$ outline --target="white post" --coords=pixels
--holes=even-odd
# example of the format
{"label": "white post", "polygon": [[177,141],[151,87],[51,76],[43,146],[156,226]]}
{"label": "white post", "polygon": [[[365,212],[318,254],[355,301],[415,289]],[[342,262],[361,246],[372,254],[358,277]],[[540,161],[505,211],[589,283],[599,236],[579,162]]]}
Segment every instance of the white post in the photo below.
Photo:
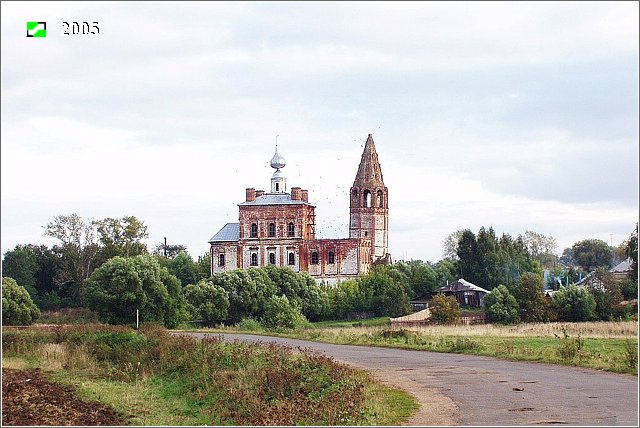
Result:
{"label": "white post", "polygon": [[139,327],[139,311],[137,308],[136,313],[136,329],[140,328]]}

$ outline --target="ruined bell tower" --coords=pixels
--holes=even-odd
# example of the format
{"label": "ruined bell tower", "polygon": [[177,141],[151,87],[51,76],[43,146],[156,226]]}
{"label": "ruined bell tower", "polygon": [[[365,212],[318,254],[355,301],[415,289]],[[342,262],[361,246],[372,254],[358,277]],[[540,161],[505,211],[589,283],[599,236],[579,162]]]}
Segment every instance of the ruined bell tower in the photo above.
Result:
{"label": "ruined bell tower", "polygon": [[372,263],[388,260],[388,190],[384,183],[380,165],[372,136],[369,133],[355,179],[350,191],[350,216],[349,237],[370,239],[372,243]]}

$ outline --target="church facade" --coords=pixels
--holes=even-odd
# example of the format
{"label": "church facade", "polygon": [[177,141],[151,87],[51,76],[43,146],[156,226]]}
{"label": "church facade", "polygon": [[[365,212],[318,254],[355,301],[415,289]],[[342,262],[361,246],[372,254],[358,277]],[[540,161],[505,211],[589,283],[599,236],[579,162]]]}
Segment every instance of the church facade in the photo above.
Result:
{"label": "church facade", "polygon": [[367,272],[373,264],[391,261],[388,252],[388,190],[384,183],[380,165],[372,136],[369,133],[353,185],[350,190],[350,214],[349,237],[340,239],[317,239],[315,231],[315,206],[309,203],[308,191],[298,187],[287,188],[287,182],[282,170],[287,163],[277,150],[270,163],[275,170],[271,179],[270,193],[252,188],[246,188],[245,201],[239,204],[239,222],[226,224],[209,240],[211,255],[211,273],[270,265],[287,266],[296,271],[306,271],[319,282],[335,283]]}

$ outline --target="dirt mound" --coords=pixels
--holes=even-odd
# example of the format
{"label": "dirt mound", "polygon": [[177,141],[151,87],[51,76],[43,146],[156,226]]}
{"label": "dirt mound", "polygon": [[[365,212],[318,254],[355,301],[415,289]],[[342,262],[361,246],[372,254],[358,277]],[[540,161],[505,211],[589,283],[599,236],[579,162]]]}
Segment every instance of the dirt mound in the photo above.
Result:
{"label": "dirt mound", "polygon": [[86,402],[78,400],[75,396],[73,388],[58,385],[47,380],[43,373],[38,369],[27,371],[13,370],[2,368],[2,425],[12,425],[31,426],[42,425],[67,426],[126,425],[126,420],[118,416],[112,408],[99,402]]}

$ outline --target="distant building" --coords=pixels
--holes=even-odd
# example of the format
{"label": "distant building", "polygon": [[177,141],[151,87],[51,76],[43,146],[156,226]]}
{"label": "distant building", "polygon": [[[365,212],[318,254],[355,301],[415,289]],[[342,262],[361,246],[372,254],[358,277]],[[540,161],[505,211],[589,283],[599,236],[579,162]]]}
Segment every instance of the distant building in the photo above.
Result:
{"label": "distant building", "polygon": [[211,254],[211,273],[270,265],[287,266],[296,271],[305,271],[318,280],[332,283],[366,273],[374,263],[390,262],[388,251],[388,190],[384,183],[380,165],[372,137],[369,133],[354,182],[350,190],[350,213],[349,238],[335,239],[317,239],[315,232],[315,206],[309,203],[308,191],[297,187],[287,188],[287,181],[282,171],[286,164],[285,160],[277,150],[270,163],[275,170],[271,179],[270,192],[247,187],[245,201],[239,204],[239,223],[226,223],[209,241]]}
{"label": "distant building", "polygon": [[438,294],[451,295],[455,297],[459,304],[471,307],[482,307],[484,297],[489,291],[460,278],[459,280],[455,281],[417,298],[410,302],[414,310],[421,310],[427,308],[431,299]]}
{"label": "distant building", "polygon": [[632,259],[628,258],[611,269],[610,270],[615,280],[621,280],[629,278],[632,272],[632,266],[631,268]]}

